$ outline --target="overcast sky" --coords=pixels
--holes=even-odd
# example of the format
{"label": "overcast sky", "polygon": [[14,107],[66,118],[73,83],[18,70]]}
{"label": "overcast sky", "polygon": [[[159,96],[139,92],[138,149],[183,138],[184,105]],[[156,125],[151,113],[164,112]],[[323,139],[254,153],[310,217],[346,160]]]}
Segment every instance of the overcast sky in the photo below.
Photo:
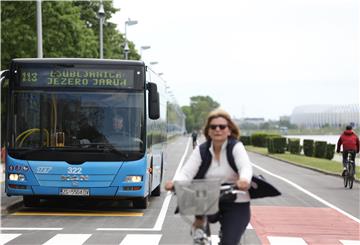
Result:
{"label": "overcast sky", "polygon": [[160,63],[152,67],[157,72],[164,73],[163,77],[167,82],[180,105],[189,105],[191,96],[209,95],[234,117],[264,117],[268,119],[276,119],[284,115],[290,115],[296,106],[311,104],[359,104],[359,62],[360,52],[359,48],[360,4],[359,0],[140,0],[114,0],[114,6],[121,9],[111,21],[118,24],[118,28],[123,34],[125,22],[128,18],[139,21],[137,25],[127,26],[127,38],[134,42],[139,51],[141,46],[150,45],[151,49],[142,51],[144,62],[156,61]]}

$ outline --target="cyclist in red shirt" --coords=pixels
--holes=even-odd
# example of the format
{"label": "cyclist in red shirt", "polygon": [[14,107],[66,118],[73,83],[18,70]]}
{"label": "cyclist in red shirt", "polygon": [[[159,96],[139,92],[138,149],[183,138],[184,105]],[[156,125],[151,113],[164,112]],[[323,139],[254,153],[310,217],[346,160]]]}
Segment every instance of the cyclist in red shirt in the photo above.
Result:
{"label": "cyclist in red shirt", "polygon": [[338,141],[337,146],[337,154],[338,152],[339,154],[341,145],[342,145],[343,151],[343,165],[344,169],[342,175],[344,176],[346,168],[345,163],[348,153],[351,154],[351,158],[355,163],[355,157],[356,153],[359,153],[359,139],[357,135],[353,132],[352,127],[351,125],[347,126],[345,131],[343,132]]}

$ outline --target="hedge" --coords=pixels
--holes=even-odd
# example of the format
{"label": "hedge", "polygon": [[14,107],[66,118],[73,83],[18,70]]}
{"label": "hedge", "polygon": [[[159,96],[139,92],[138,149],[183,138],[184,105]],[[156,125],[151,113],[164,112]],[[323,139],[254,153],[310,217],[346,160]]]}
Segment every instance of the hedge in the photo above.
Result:
{"label": "hedge", "polygon": [[267,147],[267,138],[272,137],[281,137],[280,135],[276,134],[259,133],[255,133],[251,135],[251,142],[253,146],[262,147]]}
{"label": "hedge", "polygon": [[301,150],[300,141],[300,139],[288,139],[288,151],[292,154],[300,154]]}
{"label": "hedge", "polygon": [[251,145],[251,137],[249,136],[240,136],[240,140],[243,144],[244,145]]}
{"label": "hedge", "polygon": [[325,141],[315,141],[314,146],[314,156],[318,158],[326,158],[326,154],[327,142]]}
{"label": "hedge", "polygon": [[271,153],[285,153],[286,143],[286,138],[284,137],[272,136],[274,137],[269,137],[267,140],[267,144],[268,152]]}
{"label": "hedge", "polygon": [[333,159],[335,151],[335,144],[327,144],[326,149],[326,158],[330,160]]}
{"label": "hedge", "polygon": [[307,156],[312,157],[314,154],[314,140],[308,139],[304,139],[303,144],[304,155]]}

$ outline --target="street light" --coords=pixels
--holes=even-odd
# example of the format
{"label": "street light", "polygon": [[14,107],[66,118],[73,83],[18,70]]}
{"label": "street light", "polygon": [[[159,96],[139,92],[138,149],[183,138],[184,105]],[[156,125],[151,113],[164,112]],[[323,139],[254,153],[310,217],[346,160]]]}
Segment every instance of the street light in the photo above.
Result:
{"label": "street light", "polygon": [[43,58],[43,53],[42,36],[42,5],[41,0],[37,0],[36,5],[36,13],[37,19],[36,17],[37,35],[37,54],[38,58]]}
{"label": "street light", "polygon": [[105,17],[105,13],[103,4],[102,0],[100,0],[100,4],[99,8],[98,13],[97,12],[99,18],[100,24],[100,33],[99,37],[100,45],[100,59],[103,59],[103,21]]}
{"label": "street light", "polygon": [[161,76],[165,73],[159,72],[161,73],[158,73],[159,76]]}
{"label": "street light", "polygon": [[150,65],[155,65],[159,63],[156,61],[152,61],[154,62],[150,62]]}
{"label": "street light", "polygon": [[145,50],[149,49],[152,47],[150,46],[141,46],[140,49],[140,55],[142,60],[142,51]]}
{"label": "street light", "polygon": [[135,20],[131,20],[129,17],[127,21],[125,21],[125,37],[124,52],[124,56],[126,60],[128,59],[128,55],[129,49],[127,38],[127,26],[135,25],[139,22]]}

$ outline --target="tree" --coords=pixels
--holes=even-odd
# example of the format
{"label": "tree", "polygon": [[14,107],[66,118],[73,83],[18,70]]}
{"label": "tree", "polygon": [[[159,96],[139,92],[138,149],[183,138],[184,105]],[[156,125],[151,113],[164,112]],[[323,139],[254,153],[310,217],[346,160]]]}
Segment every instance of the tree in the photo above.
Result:
{"label": "tree", "polygon": [[220,106],[220,104],[212,99],[211,97],[207,96],[194,96],[190,98],[190,106],[183,106],[182,109],[184,113],[186,116],[186,128],[188,132],[190,132],[194,130],[200,130],[205,124],[205,122],[209,113],[210,112]]}
{"label": "tree", "polygon": [[[99,5],[99,1],[42,1],[43,53],[44,57],[58,57],[99,58],[99,20],[97,16]],[[1,1],[1,70],[9,68],[10,61],[14,58],[22,58],[37,57],[36,7],[36,1]],[[113,7],[112,1],[104,1],[105,16],[104,35],[104,58],[113,58],[118,59],[123,58],[123,50],[124,38],[122,34],[116,30],[116,24],[107,22],[115,12],[120,11]],[[134,43],[129,42],[130,51],[129,54],[129,59],[139,59],[140,55],[136,52]]]}

